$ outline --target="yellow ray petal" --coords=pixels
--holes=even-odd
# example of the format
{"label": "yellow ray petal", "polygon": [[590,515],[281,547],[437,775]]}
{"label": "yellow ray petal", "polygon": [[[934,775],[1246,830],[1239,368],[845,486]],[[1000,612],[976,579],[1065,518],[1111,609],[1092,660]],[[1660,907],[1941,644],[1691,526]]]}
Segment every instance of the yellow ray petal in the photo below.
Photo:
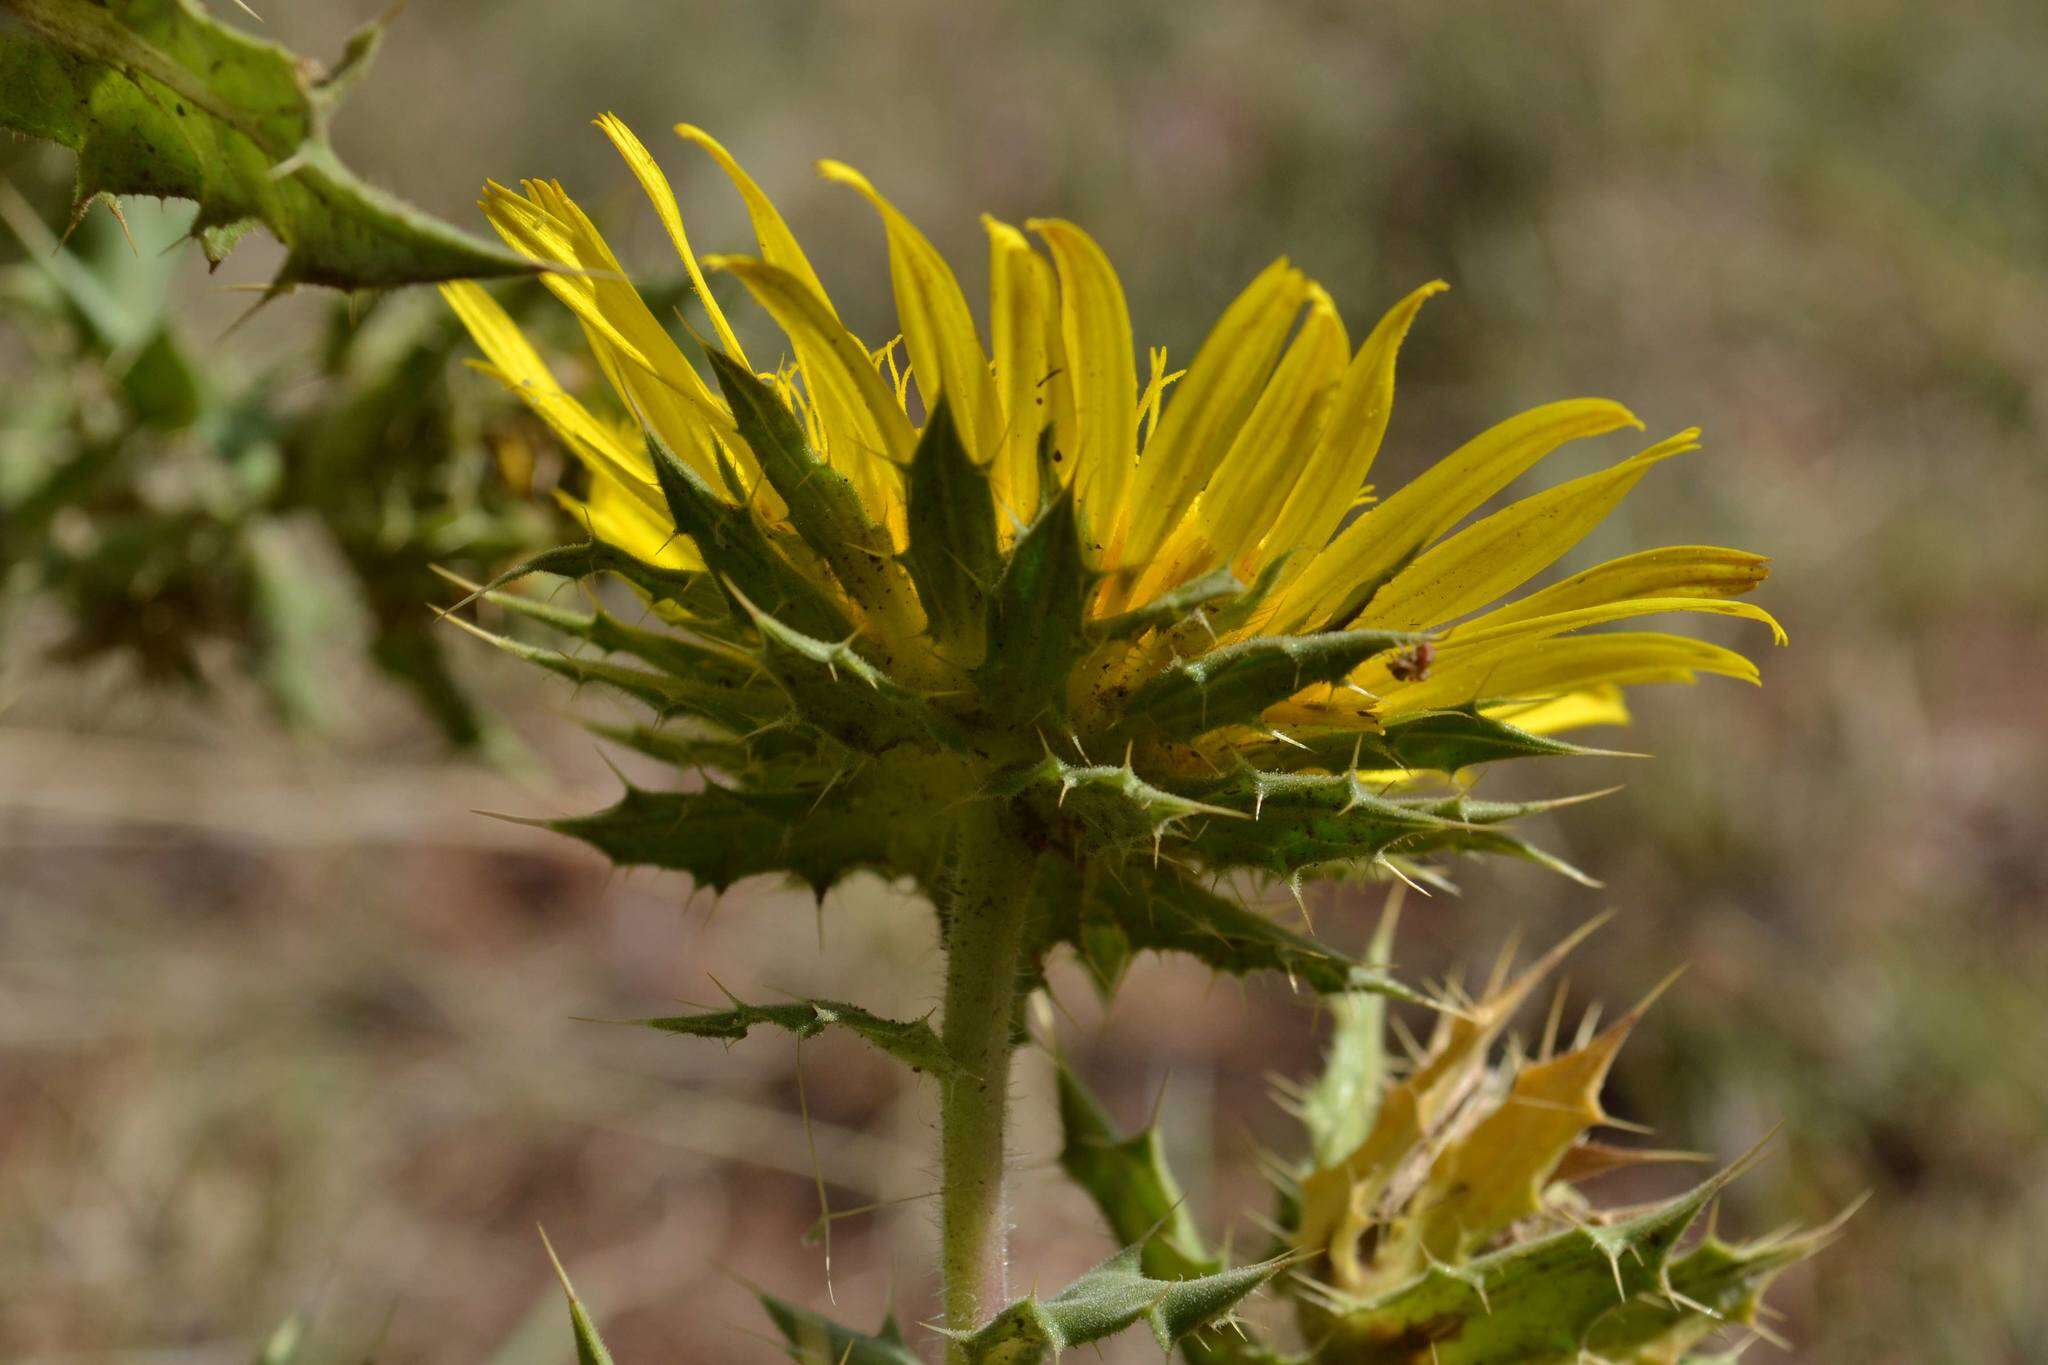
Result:
{"label": "yellow ray petal", "polygon": [[644,499],[651,508],[662,505],[644,451],[621,441],[614,430],[599,420],[562,388],[516,324],[488,293],[471,281],[443,283],[438,289],[484,354],[489,364],[478,367],[499,380],[555,431],[594,475],[604,473],[645,491]]}
{"label": "yellow ray petal", "polygon": [[587,500],[580,500],[557,491],[557,498],[589,536],[623,550],[644,562],[673,569],[702,569],[704,565],[698,549],[690,539],[677,533],[665,510],[656,513],[632,489],[604,473],[593,473]]}
{"label": "yellow ray petal", "polygon": [[647,148],[616,115],[607,113],[594,122],[624,158],[660,217],[678,253],[698,297],[728,353],[745,365],[747,359],[723,312],[709,290],[696,257],[688,241],[680,210],[667,178]]}
{"label": "yellow ray petal", "polygon": [[838,321],[821,298],[787,270],[746,257],[707,256],[706,268],[734,274],[790,338],[802,366],[811,402],[816,405],[830,443],[823,456],[855,485],[870,516],[900,536],[904,518],[895,467],[909,461],[916,435],[866,350]]}
{"label": "yellow ray petal", "polygon": [[1699,673],[1717,674],[1756,683],[1760,676],[1756,665],[1745,656],[1724,647],[1693,638],[1653,632],[1618,632],[1538,640],[1501,657],[1476,677],[1434,671],[1429,679],[1382,693],[1381,716],[1387,717],[1466,704],[1480,697],[1521,698],[1547,697],[1603,684],[1632,685],[1694,681]]}
{"label": "yellow ray petal", "polygon": [[1189,511],[1129,591],[1114,599],[1119,602],[1144,601],[1219,564],[1230,564],[1249,582],[1251,556],[1292,487],[1305,452],[1310,449],[1349,351],[1342,324],[1326,293],[1311,284],[1309,314],[1216,471]]}
{"label": "yellow ray petal", "polygon": [[1608,684],[1543,700],[1511,703],[1484,709],[1488,716],[1507,721],[1535,734],[1552,735],[1595,726],[1624,726],[1632,722],[1622,689]]}
{"label": "yellow ray petal", "polygon": [[1303,472],[1345,367],[1349,339],[1334,305],[1322,288],[1309,286],[1309,310],[1301,328],[1201,498],[1199,518],[1223,562],[1232,563],[1243,576],[1251,573],[1251,554],[1265,538]]}
{"label": "yellow ray petal", "polygon": [[558,184],[526,180],[523,195],[492,181],[479,205],[507,243],[533,260],[563,265],[565,269],[543,273],[542,281],[609,345],[651,379],[722,413],[719,403],[638,294],[622,266],[594,225]]}
{"label": "yellow ray petal", "polygon": [[1492,602],[1555,562],[1603,520],[1654,464],[1698,447],[1696,429],[1682,432],[1614,466],[1523,499],[1478,522],[1432,548],[1398,573],[1374,596],[1356,620],[1361,627],[1413,630],[1452,621]]}
{"label": "yellow ray petal", "polygon": [[1427,677],[1405,682],[1394,677],[1390,656],[1363,664],[1349,679],[1356,686],[1391,703],[1398,698],[1406,711],[1417,688],[1437,696],[1456,696],[1459,700],[1440,704],[1459,705],[1483,697],[1518,695],[1492,690],[1504,662],[1551,638],[1626,619],[1669,613],[1704,613],[1758,621],[1772,629],[1775,644],[1785,644],[1785,633],[1772,616],[1754,604],[1699,597],[1627,599],[1482,629],[1467,628],[1452,632],[1435,648],[1435,659]]}
{"label": "yellow ray petal", "polygon": [[1117,539],[1135,458],[1137,392],[1131,327],[1122,286],[1102,249],[1081,228],[1062,220],[1030,220],[1025,226],[1045,240],[1058,274],[1064,361],[1073,396],[1077,431],[1073,450],[1059,453],[1074,464],[1073,482],[1085,536],[1098,568],[1115,563],[1120,550]]}
{"label": "yellow ray petal", "polygon": [[982,220],[990,242],[990,314],[995,384],[1001,413],[1001,434],[991,472],[995,495],[1008,516],[998,520],[1006,539],[1013,523],[1029,523],[1039,506],[1038,445],[1040,434],[1052,419],[1052,335],[1058,324],[1056,286],[1051,268],[1019,230],[985,215]]}
{"label": "yellow ray petal", "polygon": [[1148,563],[1222,462],[1266,385],[1308,292],[1308,281],[1283,258],[1263,270],[1228,307],[1202,345],[1151,439],[1146,443],[1132,479],[1124,560],[1132,566]]}
{"label": "yellow ray petal", "polygon": [[1412,292],[1382,318],[1347,368],[1312,453],[1293,484],[1284,505],[1261,548],[1256,568],[1289,551],[1300,552],[1298,573],[1335,533],[1364,483],[1384,437],[1394,399],[1395,365],[1399,348],[1423,303],[1449,286],[1435,280]]}
{"label": "yellow ray petal", "polygon": [[1280,595],[1263,629],[1284,633],[1346,619],[1417,553],[1533,465],[1568,441],[1640,424],[1630,411],[1608,400],[1582,399],[1549,404],[1511,418],[1459,448],[1356,520],[1310,563],[1306,571]]}
{"label": "yellow ray petal", "polygon": [[981,345],[968,305],[953,272],[931,242],[857,171],[842,163],[828,160],[818,163],[819,173],[832,182],[848,186],[865,197],[881,217],[888,240],[891,277],[901,329],[927,411],[943,394],[951,405],[956,425],[970,456],[985,461],[993,455],[997,440],[997,416],[987,357]]}
{"label": "yellow ray petal", "polygon": [[707,478],[715,465],[709,452],[720,431],[731,431],[731,418],[644,303],[595,227],[559,186],[530,180],[523,196],[492,182],[480,207],[508,244],[530,258],[567,267],[542,274],[543,284],[577,314],[596,359],[628,408]]}
{"label": "yellow ray petal", "polygon": [[1674,546],[1644,551],[1610,560],[1494,610],[1468,624],[1474,628],[1500,625],[1633,597],[1701,596],[1718,598],[1740,596],[1758,587],[1769,574],[1768,557],[1733,549],[1704,546]]}
{"label": "yellow ray petal", "polygon": [[1476,618],[1446,635],[1436,651],[1438,659],[1452,659],[1521,641],[1549,637],[1633,617],[1666,613],[1698,613],[1728,616],[1763,623],[1771,630],[1775,646],[1787,644],[1786,632],[1769,612],[1755,604],[1720,598],[1681,595],[1672,597],[1639,597],[1599,603],[1535,617],[1497,621],[1491,614]]}
{"label": "yellow ray petal", "polygon": [[674,130],[679,136],[706,151],[713,158],[740,193],[754,230],[762,259],[796,277],[813,294],[829,316],[837,317],[823,286],[790,229],[768,197],[722,144],[702,129],[690,124],[677,124]]}

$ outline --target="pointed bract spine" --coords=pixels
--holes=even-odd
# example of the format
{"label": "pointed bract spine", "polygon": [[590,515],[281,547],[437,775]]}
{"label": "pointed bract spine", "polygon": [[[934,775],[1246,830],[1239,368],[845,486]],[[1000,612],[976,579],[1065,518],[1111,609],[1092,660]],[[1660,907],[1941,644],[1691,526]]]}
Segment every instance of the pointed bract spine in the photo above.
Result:
{"label": "pointed bract spine", "polygon": [[846,595],[861,606],[880,630],[894,638],[913,638],[922,624],[914,591],[896,560],[888,532],[871,522],[852,483],[813,453],[794,413],[765,383],[735,360],[714,348],[706,352],[741,436],[753,450],[769,483],[786,503],[791,524],[805,543],[831,570]]}
{"label": "pointed bract spine", "polygon": [[966,743],[955,722],[921,696],[902,685],[860,655],[849,641],[832,642],[813,638],[785,625],[754,605],[734,584],[728,588],[760,632],[764,667],[786,691],[799,717],[835,740],[862,753],[879,754],[901,744],[957,748]]}
{"label": "pointed bract spine", "polygon": [[1141,685],[1121,705],[1122,729],[1134,733],[1154,733],[1169,739],[1190,739],[1218,727],[1255,722],[1266,709],[1312,686],[1339,681],[1372,656],[1419,642],[1422,637],[1407,632],[1337,631],[1318,635],[1262,637],[1225,645],[1191,658],[1178,660]]}
{"label": "pointed bract spine", "polygon": [[725,502],[650,429],[646,433],[649,456],[678,533],[689,536],[722,582],[739,588],[755,604],[798,629],[826,638],[843,638],[853,631],[847,615],[821,588],[800,572],[769,539],[746,508]]}
{"label": "pointed bract spine", "polygon": [[1236,1305],[1290,1264],[1284,1258],[1189,1279],[1159,1280],[1146,1276],[1140,1267],[1141,1248],[1132,1246],[1094,1268],[1048,1299],[1027,1298],[1008,1307],[974,1332],[949,1332],[967,1365],[1033,1365],[1078,1346],[1105,1339],[1141,1321],[1147,1324],[1161,1350],[1170,1352],[1183,1338],[1226,1317]]}
{"label": "pointed bract spine", "polygon": [[660,867],[688,872],[698,883],[720,892],[746,877],[782,871],[796,876],[820,894],[854,869],[896,867],[888,817],[877,810],[866,817],[822,822],[810,818],[822,792],[811,790],[769,792],[709,785],[699,792],[660,792],[629,786],[617,804],[591,815],[546,821],[547,827],[589,843],[617,865]]}
{"label": "pointed bract spine", "polygon": [[921,1358],[908,1349],[894,1328],[893,1320],[886,1320],[878,1332],[871,1335],[850,1330],[818,1314],[764,1293],[756,1295],[784,1339],[788,1355],[798,1365],[925,1365]]}
{"label": "pointed bract spine", "polygon": [[987,605],[987,651],[974,679],[987,706],[1013,719],[1027,721],[1064,712],[1066,675],[1087,647],[1083,622],[1086,602],[1097,576],[1084,561],[1073,493],[1070,488],[1061,493],[1018,538]]}
{"label": "pointed bract spine", "polygon": [[694,1014],[648,1018],[634,1022],[662,1032],[734,1041],[744,1038],[754,1027],[773,1026],[804,1040],[834,1027],[842,1028],[920,1073],[947,1074],[952,1067],[932,1026],[925,1020],[897,1020],[880,1017],[858,1006],[831,1000],[807,999],[763,1006],[734,999],[726,1010]]}
{"label": "pointed bract spine", "polygon": [[908,542],[903,558],[917,589],[935,637],[974,663],[983,651],[988,595],[1002,572],[1003,562],[998,542],[995,503],[987,471],[973,460],[962,443],[949,405],[942,400],[933,410],[920,437],[908,474],[907,507]]}

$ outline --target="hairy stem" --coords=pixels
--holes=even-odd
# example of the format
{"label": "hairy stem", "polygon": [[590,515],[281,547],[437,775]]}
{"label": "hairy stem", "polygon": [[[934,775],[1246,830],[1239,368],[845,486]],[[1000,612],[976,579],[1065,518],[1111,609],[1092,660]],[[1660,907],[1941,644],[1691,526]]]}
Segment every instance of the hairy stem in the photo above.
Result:
{"label": "hairy stem", "polygon": [[977,802],[963,817],[955,841],[955,887],[948,914],[942,1041],[958,1071],[943,1088],[941,1103],[941,1257],[945,1321],[951,1329],[970,1329],[1005,1300],[1006,1228],[1004,1202],[1005,1141],[1012,1026],[1023,955],[1033,861],[1031,851],[1005,828],[1001,807]]}

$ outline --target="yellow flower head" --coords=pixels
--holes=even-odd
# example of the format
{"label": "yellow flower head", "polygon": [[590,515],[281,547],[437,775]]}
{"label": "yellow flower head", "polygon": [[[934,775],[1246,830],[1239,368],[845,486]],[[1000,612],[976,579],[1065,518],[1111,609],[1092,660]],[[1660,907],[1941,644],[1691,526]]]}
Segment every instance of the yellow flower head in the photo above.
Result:
{"label": "yellow flower head", "polygon": [[[1332,297],[1283,259],[1261,272],[1227,308],[1185,370],[1150,350],[1141,369],[1122,287],[1105,253],[1081,227],[1059,219],[985,223],[990,253],[985,328],[933,244],[857,171],[832,161],[818,169],[874,206],[885,234],[901,342],[874,347],[849,331],[774,204],[715,139],[688,124],[676,131],[731,179],[751,217],[758,255],[697,256],[664,172],[634,134],[613,116],[597,121],[654,203],[714,331],[701,367],[646,304],[589,219],[555,182],[488,187],[481,208],[511,247],[550,268],[545,285],[575,313],[618,406],[596,412],[562,389],[507,315],[474,284],[443,287],[495,372],[553,428],[589,471],[589,495],[571,505],[594,539],[659,572],[716,583],[709,608],[641,586],[668,619],[737,648],[854,660],[933,715],[908,727],[928,749],[972,756],[976,792],[994,771],[1051,749],[1060,796],[1111,770],[1211,814],[1262,815],[1301,774],[1333,775],[1376,800],[1425,772],[1456,773],[1486,759],[1572,749],[1546,735],[1625,719],[1623,685],[1758,674],[1743,654],[1677,633],[1591,629],[1642,616],[1699,611],[1778,624],[1737,599],[1764,579],[1766,560],[1738,550],[1686,545],[1623,556],[1504,603],[1582,540],[1656,464],[1697,447],[1689,429],[1598,471],[1467,520],[1564,443],[1641,424],[1617,402],[1580,398],[1537,407],[1483,432],[1386,497],[1368,498],[1367,482],[1389,420],[1399,345],[1439,281],[1401,299],[1355,348]],[[1351,847],[1311,830],[1285,849],[1246,850],[1242,863],[1295,875],[1310,864],[1379,860],[1433,843],[1408,836]],[[783,354],[749,357],[704,279],[707,270],[733,275],[788,339]],[[1197,811],[1154,802],[1137,823],[1154,832]],[[776,664],[800,720],[833,734]],[[1470,809],[1430,808],[1471,829]],[[728,606],[739,628],[709,621]]]}

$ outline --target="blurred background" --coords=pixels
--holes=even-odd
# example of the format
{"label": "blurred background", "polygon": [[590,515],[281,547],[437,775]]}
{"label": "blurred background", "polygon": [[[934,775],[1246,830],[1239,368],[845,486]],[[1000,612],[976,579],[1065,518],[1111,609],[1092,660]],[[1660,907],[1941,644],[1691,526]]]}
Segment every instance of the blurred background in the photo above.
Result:
{"label": "blurred background", "polygon": [[[1405,350],[1383,487],[1520,407],[1583,393],[1624,400],[1659,434],[1699,422],[1708,448],[1649,480],[1571,563],[1658,543],[1740,544],[1777,558],[1761,599],[1793,634],[1764,658],[1766,687],[1637,694],[1639,763],[1586,762],[1543,779],[1627,789],[1535,832],[1607,883],[1596,893],[1529,868],[1468,868],[1462,897],[1410,902],[1396,957],[1417,978],[1487,961],[1513,933],[1540,947],[1608,906],[1619,913],[1570,966],[1576,1002],[1625,1006],[1679,963],[1692,966],[1623,1054],[1610,1105],[1674,1145],[1732,1156],[1783,1123],[1768,1159],[1729,1195],[1724,1231],[1824,1218],[1869,1190],[1843,1241],[1777,1291],[1791,1360],[1866,1364],[2048,1360],[2048,827],[2048,460],[2048,10],[2035,3],[1680,6],[1196,3],[669,3],[441,0],[406,11],[335,130],[343,155],[370,178],[467,227],[484,178],[559,177],[653,281],[675,273],[659,225],[588,118],[618,111],[668,165],[700,251],[748,244],[736,197],[664,129],[682,119],[712,127],[778,199],[858,333],[893,333],[880,231],[867,208],[808,169],[828,154],[860,165],[957,263],[972,298],[985,280],[979,213],[1071,216],[1098,236],[1122,272],[1140,337],[1185,358],[1241,283],[1283,250],[1330,289],[1357,335],[1409,287],[1447,278]],[[574,718],[614,706],[451,638],[446,682],[476,713],[450,718],[440,682],[363,649],[411,648],[448,589],[340,529],[315,535],[286,497],[249,562],[216,565],[182,540],[185,574],[10,595],[0,667],[0,1357],[12,1361],[244,1362],[287,1315],[309,1313],[322,1360],[558,1362],[569,1344],[535,1224],[544,1224],[621,1359],[775,1360],[749,1282],[857,1322],[930,1311],[930,1095],[851,1042],[760,1037],[730,1049],[595,1023],[751,991],[935,1000],[929,916],[873,880],[810,899],[757,881],[713,904],[674,875],[618,876],[568,841],[471,812],[555,815],[606,802],[616,783]],[[496,458],[434,476],[440,549],[531,543],[519,473],[551,458],[401,299],[363,319],[306,290],[234,326],[279,255],[254,235],[211,277],[194,251],[132,257],[98,209],[73,243],[162,289],[179,342],[211,372],[256,376],[301,424],[273,434],[280,467],[333,421],[338,327],[414,327],[377,374],[450,379],[433,419]],[[1316,1020],[1299,998],[1145,960],[1107,1017],[1075,971],[1058,975],[1060,1037],[1128,1123],[1159,1106],[1201,1222],[1255,1244],[1256,1149],[1290,1140],[1266,1081],[1313,1065]],[[1111,1250],[1086,1204],[1058,1180],[1043,1057],[1023,1063],[1017,1281],[1053,1285]],[[263,33],[328,57],[380,1],[267,3]],[[15,143],[0,164],[32,218],[62,228],[69,156]],[[25,290],[0,317],[0,362],[17,405],[56,344]],[[1320,931],[1361,943],[1377,897],[1323,890],[1310,898]],[[1544,482],[1608,463],[1621,446],[1587,442],[1548,463]],[[150,649],[183,610],[222,623],[191,648]],[[250,679],[246,633],[309,622]],[[152,201],[127,207],[139,242],[177,228]]]}

